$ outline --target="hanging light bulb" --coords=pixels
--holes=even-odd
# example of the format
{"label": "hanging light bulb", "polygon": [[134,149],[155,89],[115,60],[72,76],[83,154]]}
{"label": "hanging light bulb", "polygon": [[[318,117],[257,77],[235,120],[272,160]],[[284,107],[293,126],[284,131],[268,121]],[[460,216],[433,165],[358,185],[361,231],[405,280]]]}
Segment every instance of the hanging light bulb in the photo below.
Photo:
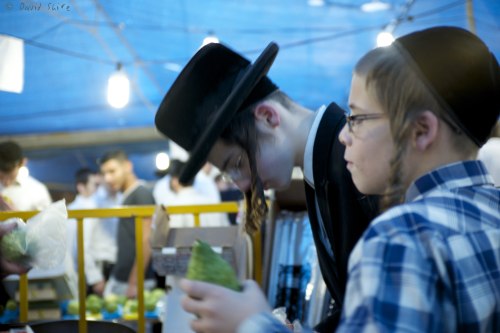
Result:
{"label": "hanging light bulb", "polygon": [[202,43],[202,47],[210,43],[219,43],[219,39],[216,36],[213,31],[209,31],[208,35],[205,37]]}
{"label": "hanging light bulb", "polygon": [[380,32],[377,37],[377,47],[383,47],[391,45],[395,39],[391,33],[387,31],[382,31],[384,32]]}
{"label": "hanging light bulb", "polygon": [[323,0],[308,0],[308,2],[307,2],[309,6],[314,7],[321,7],[325,5],[325,1]]}
{"label": "hanging light bulb", "polygon": [[130,82],[127,76],[123,70],[121,63],[118,63],[116,72],[115,72],[108,78],[107,97],[108,103],[115,108],[122,108],[129,103],[130,87]]}
{"label": "hanging light bulb", "polygon": [[391,4],[378,0],[372,0],[361,5],[361,10],[365,12],[375,12],[380,11],[387,10],[391,8]]}
{"label": "hanging light bulb", "polygon": [[166,153],[162,152],[161,152],[156,155],[156,162],[155,162],[157,170],[163,171],[167,170],[170,165],[170,159],[169,157]]}

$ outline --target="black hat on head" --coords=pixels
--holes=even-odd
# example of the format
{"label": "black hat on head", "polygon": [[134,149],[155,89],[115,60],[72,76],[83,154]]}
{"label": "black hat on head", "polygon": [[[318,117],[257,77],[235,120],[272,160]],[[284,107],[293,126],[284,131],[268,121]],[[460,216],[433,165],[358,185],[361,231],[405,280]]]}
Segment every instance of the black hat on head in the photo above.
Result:
{"label": "black hat on head", "polygon": [[481,40],[471,32],[457,27],[435,27],[402,36],[396,40],[395,45],[404,55],[409,56],[410,62],[416,65],[417,71],[443,107],[448,108],[454,120],[461,130],[471,138],[478,146],[482,146],[487,140],[500,114],[500,67],[495,57]]}
{"label": "black hat on head", "polygon": [[266,76],[278,52],[278,46],[274,43],[270,43],[253,64],[242,56],[221,44],[211,43],[201,48],[192,58],[179,75],[167,93],[158,109],[155,119],[156,126],[160,132],[189,152],[190,156],[180,176],[180,181],[184,183],[193,178],[206,161],[208,154],[218,138],[238,111],[242,110],[278,89]]}

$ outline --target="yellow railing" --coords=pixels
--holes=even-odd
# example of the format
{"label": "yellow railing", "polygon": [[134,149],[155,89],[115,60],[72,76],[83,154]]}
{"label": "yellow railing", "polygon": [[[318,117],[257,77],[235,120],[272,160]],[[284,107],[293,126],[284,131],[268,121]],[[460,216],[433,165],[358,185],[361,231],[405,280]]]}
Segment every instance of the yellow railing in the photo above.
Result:
{"label": "yellow railing", "polygon": [[[85,298],[86,300],[86,289],[84,265],[84,236],[83,229],[84,227],[83,218],[107,218],[111,217],[126,218],[135,218],[137,274],[138,325],[138,333],[145,333],[144,300],[144,270],[142,240],[142,219],[153,215],[156,206],[128,206],[118,208],[102,209],[68,210],[68,217],[77,220],[78,277],[79,303],[79,333],[87,333],[87,323],[85,319],[86,311]],[[238,212],[239,207],[237,202],[229,202],[220,204],[206,205],[180,206],[167,206],[168,214],[194,214],[195,226],[200,226],[200,213],[233,213]],[[19,286],[20,308],[20,322],[27,322],[28,318],[28,283],[27,274],[20,275]],[[260,233],[256,233],[253,237],[254,278],[260,283],[262,282],[262,258]],[[29,212],[0,212],[0,221],[4,221],[9,218],[16,217],[26,220],[38,213],[37,211],[31,211]]]}

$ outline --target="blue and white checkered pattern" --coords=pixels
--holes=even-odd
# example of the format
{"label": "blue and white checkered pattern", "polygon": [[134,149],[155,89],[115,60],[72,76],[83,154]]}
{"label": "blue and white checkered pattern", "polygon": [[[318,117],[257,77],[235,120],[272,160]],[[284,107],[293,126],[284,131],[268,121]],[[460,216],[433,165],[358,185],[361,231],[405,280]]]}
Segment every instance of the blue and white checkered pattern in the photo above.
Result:
{"label": "blue and white checkered pattern", "polygon": [[[405,204],[395,207],[374,220],[351,254],[349,266],[349,279],[341,323],[338,332],[500,332],[500,189],[493,187],[493,180],[480,161],[467,161],[442,167],[418,179],[407,192]],[[268,314],[259,314],[248,319],[240,328],[237,333],[291,332]]]}
{"label": "blue and white checkered pattern", "polygon": [[349,266],[349,279],[341,323],[340,332],[371,332],[376,331],[429,332],[500,332],[500,189],[494,188],[492,179],[480,161],[468,161],[442,167],[418,179],[407,192],[405,204],[395,207],[374,220],[351,254]]}
{"label": "blue and white checkered pattern", "polygon": [[[480,161],[469,161],[445,166],[418,179],[407,192],[405,204],[395,207],[374,220],[352,252],[349,263],[349,278],[342,318],[338,332],[500,332],[500,189],[493,187],[493,180]],[[237,333],[291,332],[269,314],[261,313],[246,320]]]}

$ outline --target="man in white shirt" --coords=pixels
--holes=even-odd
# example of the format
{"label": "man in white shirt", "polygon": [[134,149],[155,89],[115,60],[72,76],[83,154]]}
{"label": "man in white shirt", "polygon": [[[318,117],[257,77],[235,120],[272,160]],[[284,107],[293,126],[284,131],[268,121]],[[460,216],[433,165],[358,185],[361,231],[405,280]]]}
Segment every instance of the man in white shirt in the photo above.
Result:
{"label": "man in white shirt", "polygon": [[[201,194],[193,185],[194,179],[191,182],[182,184],[179,181],[180,172],[185,164],[179,160],[173,160],[170,169],[170,186],[175,195],[171,197],[171,201],[167,204],[174,206],[213,204],[214,202],[213,197]],[[228,226],[229,224],[226,214],[214,213],[208,213],[204,214],[200,214],[200,227],[207,227]],[[170,216],[170,227],[178,228],[183,227],[194,227],[194,216],[191,214],[176,214]]]}
{"label": "man in white shirt", "polygon": [[[95,218],[84,218],[84,240],[85,262],[85,275],[87,284],[90,292],[100,295],[102,295],[104,290],[105,284],[112,267],[116,260],[117,247],[116,244],[116,236],[109,233],[104,225],[105,222]],[[84,209],[94,209],[98,207],[94,196],[97,186],[97,175],[91,170],[87,168],[82,168],[76,172],[75,176],[77,192],[78,193],[73,202],[68,205],[69,210]],[[73,256],[76,268],[77,266],[77,258],[75,233],[73,230],[72,237],[74,243],[73,248]],[[76,229],[76,224],[72,223],[69,227]]]}
{"label": "man in white shirt", "polygon": [[[221,202],[220,193],[214,178],[209,175],[211,166],[210,162],[206,164],[203,169],[196,175],[192,186],[196,192],[206,198],[205,203],[215,204]],[[157,204],[172,205],[172,200],[175,200],[175,193],[171,187],[171,175],[170,172],[155,183],[153,190],[153,195]]]}
{"label": "man in white shirt", "polygon": [[11,210],[27,211],[34,210],[41,210],[48,206],[52,201],[49,193],[45,185],[27,174],[22,174],[18,171],[26,164],[27,160],[23,155],[21,147],[16,143],[12,141],[0,142],[0,192],[4,201],[6,202]]}

